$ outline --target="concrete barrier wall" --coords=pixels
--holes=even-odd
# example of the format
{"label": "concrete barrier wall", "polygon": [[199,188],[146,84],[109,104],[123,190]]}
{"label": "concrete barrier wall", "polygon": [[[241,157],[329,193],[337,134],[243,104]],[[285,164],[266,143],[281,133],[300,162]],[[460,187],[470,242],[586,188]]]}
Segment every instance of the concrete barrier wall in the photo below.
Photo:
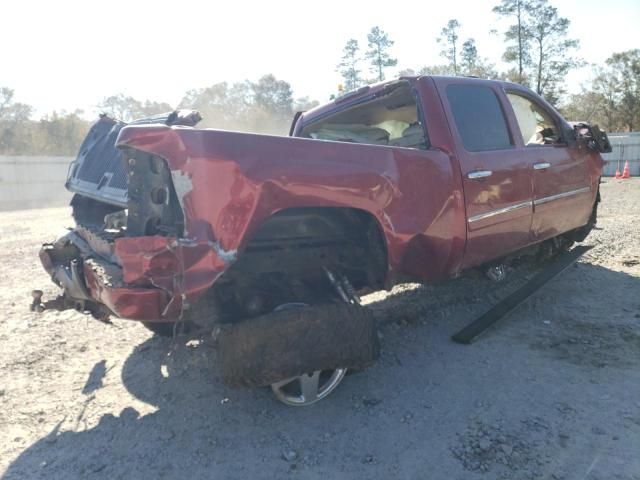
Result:
{"label": "concrete barrier wall", "polygon": [[604,176],[614,176],[617,169],[622,172],[626,161],[629,161],[630,172],[631,176],[640,176],[640,132],[624,132],[622,133],[609,133],[608,135],[612,148],[612,152],[607,154],[602,155],[603,159],[607,162],[603,170]]}
{"label": "concrete barrier wall", "polygon": [[[63,206],[69,204],[72,194],[64,188],[68,167],[74,157],[22,156],[0,156],[0,211],[7,210]],[[609,136],[613,149],[612,153],[602,155],[607,162],[604,169],[604,175],[613,176],[618,167],[622,172],[625,161],[629,161],[631,176],[640,176],[640,131],[629,133],[611,133]]]}
{"label": "concrete barrier wall", "polygon": [[52,207],[68,205],[72,194],[66,190],[64,186],[69,165],[73,157],[0,156],[0,211],[7,210]]}

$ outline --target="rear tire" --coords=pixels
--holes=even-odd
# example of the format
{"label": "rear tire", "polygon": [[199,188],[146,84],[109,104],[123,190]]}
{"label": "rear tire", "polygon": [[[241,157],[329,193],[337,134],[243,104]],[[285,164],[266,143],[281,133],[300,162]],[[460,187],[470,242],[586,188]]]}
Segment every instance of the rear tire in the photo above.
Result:
{"label": "rear tire", "polygon": [[318,283],[311,286],[293,280],[287,285],[282,281],[279,291],[272,294],[270,313],[264,312],[259,316],[221,326],[214,331],[217,345],[218,361],[224,382],[233,386],[261,387],[270,385],[274,394],[279,401],[290,406],[308,406],[328,396],[341,382],[349,369],[361,370],[373,364],[379,355],[379,343],[375,321],[370,312],[362,307],[356,293],[346,277],[336,276],[325,269],[329,284]]}
{"label": "rear tire", "polygon": [[331,370],[353,368],[365,368],[373,363],[378,356],[379,348],[376,326],[370,312],[358,305],[346,305],[338,303],[281,310],[236,323],[222,326],[216,333],[218,355],[217,359],[224,382],[232,386],[258,387],[266,386],[319,370]]}

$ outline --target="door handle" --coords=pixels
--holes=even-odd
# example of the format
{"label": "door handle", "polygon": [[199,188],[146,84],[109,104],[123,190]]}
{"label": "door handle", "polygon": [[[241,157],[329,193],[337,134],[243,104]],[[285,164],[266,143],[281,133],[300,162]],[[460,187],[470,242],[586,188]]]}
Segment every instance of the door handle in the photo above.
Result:
{"label": "door handle", "polygon": [[467,176],[470,179],[477,179],[484,178],[488,177],[492,175],[492,171],[488,170],[476,170],[468,173]]}
{"label": "door handle", "polygon": [[536,170],[541,170],[549,168],[552,165],[548,162],[538,162],[533,165],[533,168]]}

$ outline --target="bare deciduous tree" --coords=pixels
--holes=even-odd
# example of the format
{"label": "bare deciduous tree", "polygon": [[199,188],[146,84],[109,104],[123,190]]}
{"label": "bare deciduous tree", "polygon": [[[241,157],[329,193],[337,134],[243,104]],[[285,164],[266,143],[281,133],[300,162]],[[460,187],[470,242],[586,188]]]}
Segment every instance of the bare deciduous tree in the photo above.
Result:
{"label": "bare deciduous tree", "polygon": [[606,74],[612,81],[612,89],[620,120],[624,127],[630,131],[638,127],[640,120],[640,49],[634,49],[623,52],[615,53],[607,59],[606,64],[607,65]]}

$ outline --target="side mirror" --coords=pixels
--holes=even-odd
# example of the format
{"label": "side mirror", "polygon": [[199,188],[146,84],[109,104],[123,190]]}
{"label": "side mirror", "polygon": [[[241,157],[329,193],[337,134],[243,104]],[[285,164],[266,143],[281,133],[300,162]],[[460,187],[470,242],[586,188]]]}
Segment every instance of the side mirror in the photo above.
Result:
{"label": "side mirror", "polygon": [[603,153],[608,153],[612,152],[612,148],[605,131],[600,130],[598,126],[585,123],[577,123],[573,125],[575,137],[578,142],[585,144],[587,148]]}

